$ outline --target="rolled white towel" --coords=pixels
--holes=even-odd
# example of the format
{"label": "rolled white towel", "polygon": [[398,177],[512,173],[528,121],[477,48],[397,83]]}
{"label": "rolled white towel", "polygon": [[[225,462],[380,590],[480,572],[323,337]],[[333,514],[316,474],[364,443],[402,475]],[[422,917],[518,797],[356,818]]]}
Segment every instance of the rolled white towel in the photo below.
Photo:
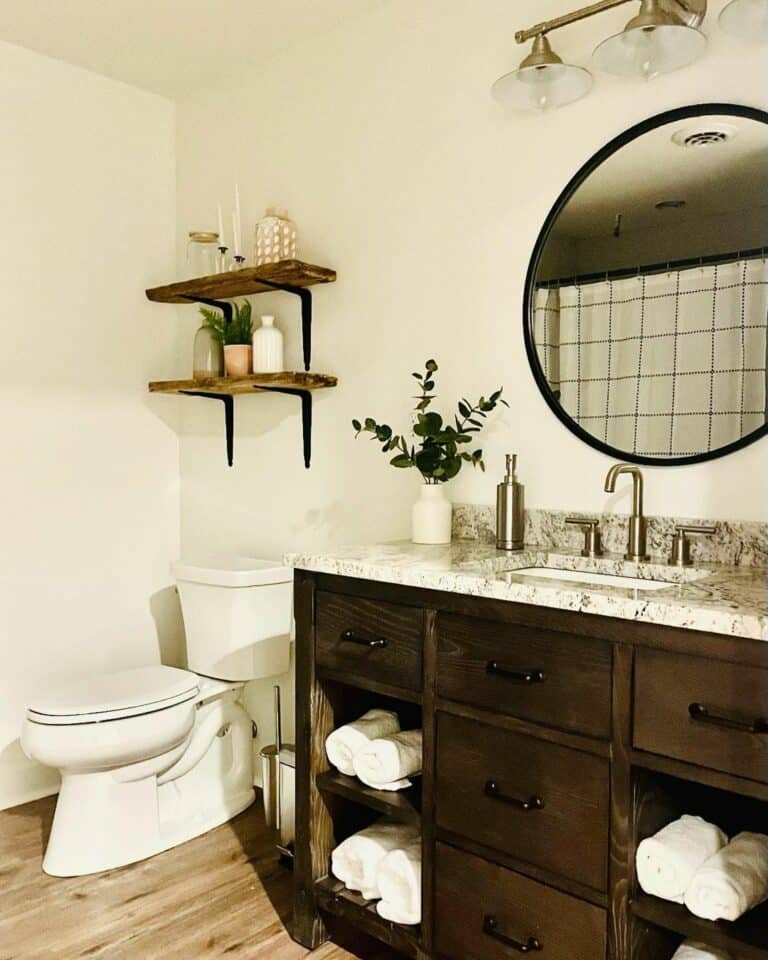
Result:
{"label": "rolled white towel", "polygon": [[353,777],[355,772],[353,761],[355,754],[372,740],[396,733],[401,729],[397,714],[391,711],[376,709],[372,709],[357,720],[336,729],[326,739],[325,747],[329,762],[342,773]]}
{"label": "rolled white towel", "polygon": [[731,955],[716,948],[710,947],[704,944],[692,941],[685,941],[678,949],[673,956],[671,960],[732,960]]}
{"label": "rolled white towel", "polygon": [[406,846],[419,836],[418,827],[382,820],[342,842],[331,854],[331,868],[333,875],[343,882],[348,889],[359,892],[368,900],[378,899],[381,895],[378,888],[377,875],[381,861],[390,851]]}
{"label": "rolled white towel", "polygon": [[354,759],[354,770],[359,779],[367,785],[375,789],[391,791],[401,790],[412,784],[408,777],[421,772],[422,762],[422,730],[410,730],[373,740],[356,753]]}
{"label": "rolled white towel", "polygon": [[421,840],[417,837],[408,844],[389,853],[384,857],[379,866],[377,880],[382,899],[377,903],[377,911],[384,919],[401,924],[419,924],[421,920]]}
{"label": "rolled white towel", "polygon": [[696,873],[685,894],[685,905],[695,916],[714,921],[722,919],[733,921],[768,898],[768,836],[756,833],[742,832],[734,837],[728,845],[710,857]]}
{"label": "rolled white towel", "polygon": [[680,819],[669,824],[652,837],[644,839],[639,845],[636,854],[636,865],[638,881],[644,892],[667,900],[683,904],[686,890],[699,867],[728,843],[727,836],[716,826],[697,816],[683,815]]}

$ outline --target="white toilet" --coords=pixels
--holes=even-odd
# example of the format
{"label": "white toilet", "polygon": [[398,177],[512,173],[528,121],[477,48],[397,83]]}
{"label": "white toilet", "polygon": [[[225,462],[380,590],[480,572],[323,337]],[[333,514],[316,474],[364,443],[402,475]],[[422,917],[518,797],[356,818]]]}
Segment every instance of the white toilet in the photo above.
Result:
{"label": "white toilet", "polygon": [[76,876],[106,870],[141,860],[201,834],[235,816],[254,801],[251,719],[236,698],[245,681],[286,673],[289,666],[292,570],[271,562],[239,557],[231,561],[197,565],[179,562],[175,567],[185,624],[189,670],[152,666],[93,676],[47,690],[30,702],[20,740],[28,757],[61,770],[61,786],[43,866],[45,872],[54,876]]}

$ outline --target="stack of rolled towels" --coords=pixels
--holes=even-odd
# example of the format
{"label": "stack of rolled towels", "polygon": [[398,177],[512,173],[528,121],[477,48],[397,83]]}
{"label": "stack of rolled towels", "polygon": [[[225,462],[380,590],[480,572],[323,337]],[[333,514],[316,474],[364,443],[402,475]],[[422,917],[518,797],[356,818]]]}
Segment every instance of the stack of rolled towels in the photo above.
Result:
{"label": "stack of rolled towels", "polygon": [[393,822],[385,818],[342,842],[333,852],[331,858],[332,873],[349,889],[359,893],[367,900],[378,900],[376,908],[380,916],[392,922],[403,924],[417,924],[421,922],[421,838],[417,827]]}
{"label": "stack of rolled towels", "polygon": [[343,726],[332,732],[326,740],[326,752],[329,762],[342,773],[351,776],[356,775],[364,784],[378,790],[395,791],[404,789],[412,785],[408,778],[421,773],[422,759],[422,730],[401,731],[398,716],[395,712],[379,709],[372,709],[355,722]]}
{"label": "stack of rolled towels", "polygon": [[[639,844],[636,855],[637,878],[641,888],[650,895],[685,905],[692,914],[704,919],[733,921],[768,899],[768,835],[749,832],[739,833],[730,840],[720,828],[696,816],[684,815],[658,832],[655,836],[645,839]],[[682,954],[682,958],[716,957],[720,955],[711,952]]]}

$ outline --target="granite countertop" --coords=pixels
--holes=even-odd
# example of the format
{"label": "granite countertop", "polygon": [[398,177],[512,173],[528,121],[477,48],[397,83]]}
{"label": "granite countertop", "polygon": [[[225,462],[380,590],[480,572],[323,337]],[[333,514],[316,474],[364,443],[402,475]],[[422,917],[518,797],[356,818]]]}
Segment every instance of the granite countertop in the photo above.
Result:
{"label": "granite countertop", "polygon": [[[523,552],[504,554],[490,544],[474,541],[459,541],[443,546],[423,546],[406,541],[337,549],[326,553],[288,554],[285,561],[294,567],[310,571],[502,600],[768,641],[768,574],[764,568],[699,563],[692,567],[677,569],[662,562],[626,563],[620,556],[607,554],[601,559],[589,560],[570,550],[530,547]],[[539,566],[668,581],[670,586],[652,590],[516,575],[515,569]]]}

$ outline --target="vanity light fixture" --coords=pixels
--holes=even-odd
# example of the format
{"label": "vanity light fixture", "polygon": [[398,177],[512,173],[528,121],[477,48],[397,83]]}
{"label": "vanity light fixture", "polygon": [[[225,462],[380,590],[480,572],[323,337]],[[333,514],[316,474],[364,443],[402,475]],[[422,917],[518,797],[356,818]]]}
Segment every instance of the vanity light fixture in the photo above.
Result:
{"label": "vanity light fixture", "polygon": [[562,106],[575,101],[586,95],[592,86],[592,77],[588,70],[577,66],[563,63],[562,59],[554,52],[545,33],[537,33],[534,38],[531,53],[521,61],[518,69],[499,78],[492,87],[492,93],[499,101],[516,108],[545,110]]}
{"label": "vanity light fixture", "polygon": [[[678,69],[694,61],[705,51],[707,40],[698,28],[706,14],[707,0],[640,0],[640,9],[621,32],[599,44],[594,53],[595,63],[603,70],[618,75],[650,79],[656,75]],[[496,99],[520,108],[546,109],[571,103],[588,94],[592,84],[591,74],[585,68],[562,62],[549,43],[548,34],[555,30],[627,3],[633,0],[597,0],[597,2],[517,32],[514,37],[519,45],[533,39],[532,50],[516,70],[503,76],[494,83],[492,90]],[[732,0],[732,5],[768,7],[768,0]]]}
{"label": "vanity light fixture", "polygon": [[725,32],[741,40],[753,43],[768,42],[768,0],[732,0],[722,11],[719,18],[719,24]]}
{"label": "vanity light fixture", "polygon": [[695,26],[687,24],[671,7],[660,0],[642,0],[640,12],[628,22],[623,31],[601,42],[594,51],[593,58],[597,66],[604,71],[615,75],[648,79],[687,66],[703,54],[707,45],[707,38]]}

